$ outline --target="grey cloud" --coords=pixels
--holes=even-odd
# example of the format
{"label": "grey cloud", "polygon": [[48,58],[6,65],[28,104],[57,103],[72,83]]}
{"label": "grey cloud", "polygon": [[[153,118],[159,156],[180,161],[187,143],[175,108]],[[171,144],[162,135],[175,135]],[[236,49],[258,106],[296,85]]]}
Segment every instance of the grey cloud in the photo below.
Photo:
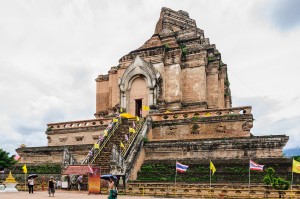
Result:
{"label": "grey cloud", "polygon": [[261,8],[261,12],[263,12],[266,17],[277,27],[282,30],[290,30],[294,28],[298,28],[300,25],[300,1],[298,0],[272,0],[262,7]]}
{"label": "grey cloud", "polygon": [[252,113],[255,119],[258,120],[268,117],[271,113],[272,114],[281,108],[280,103],[277,101],[273,99],[271,99],[265,96],[253,97],[239,97],[233,96],[233,106],[252,106]]}
{"label": "grey cloud", "polygon": [[[299,145],[300,139],[299,135],[300,133],[300,116],[289,116],[288,112],[282,115],[276,115],[280,110],[285,108],[281,106],[279,101],[274,100],[267,97],[256,97],[242,98],[233,96],[234,102],[235,102],[233,106],[248,106],[246,105],[252,106],[252,112],[254,119],[254,125],[251,131],[254,135],[258,136],[267,135],[286,135],[290,137],[290,138],[285,148],[293,148]],[[282,118],[273,120],[274,116],[279,116],[275,118]]]}

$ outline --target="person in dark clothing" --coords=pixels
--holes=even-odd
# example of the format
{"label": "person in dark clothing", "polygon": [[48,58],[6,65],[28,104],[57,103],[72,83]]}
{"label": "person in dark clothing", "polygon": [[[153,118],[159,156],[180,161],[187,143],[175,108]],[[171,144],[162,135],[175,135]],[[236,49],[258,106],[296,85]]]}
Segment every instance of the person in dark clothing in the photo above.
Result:
{"label": "person in dark clothing", "polygon": [[55,189],[55,186],[56,182],[53,178],[51,175],[49,182],[48,180],[48,188],[49,198],[51,195],[51,193],[54,198]]}

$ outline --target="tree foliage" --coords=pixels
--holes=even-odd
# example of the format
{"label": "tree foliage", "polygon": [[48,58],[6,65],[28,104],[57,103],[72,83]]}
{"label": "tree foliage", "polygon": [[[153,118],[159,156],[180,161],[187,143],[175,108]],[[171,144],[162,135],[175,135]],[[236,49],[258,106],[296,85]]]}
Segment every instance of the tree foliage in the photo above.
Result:
{"label": "tree foliage", "polygon": [[288,190],[290,186],[290,182],[287,181],[282,178],[278,177],[277,176],[275,170],[271,167],[270,167],[266,169],[266,173],[268,173],[264,176],[263,180],[266,185],[270,185],[276,190]]}
{"label": "tree foliage", "polygon": [[16,161],[14,159],[14,154],[13,156],[9,156],[9,153],[0,148],[0,169],[7,168],[16,163]]}

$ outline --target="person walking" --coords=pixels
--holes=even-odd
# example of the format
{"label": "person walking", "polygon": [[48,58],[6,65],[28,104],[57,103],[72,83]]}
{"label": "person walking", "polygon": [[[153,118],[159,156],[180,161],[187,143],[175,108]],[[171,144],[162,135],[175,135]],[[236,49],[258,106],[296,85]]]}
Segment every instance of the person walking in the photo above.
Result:
{"label": "person walking", "polygon": [[111,176],[109,179],[108,184],[108,188],[110,189],[108,199],[117,199],[117,188],[118,184],[116,179],[115,178]]}
{"label": "person walking", "polygon": [[77,179],[78,186],[78,190],[81,191],[83,184],[83,177],[81,174]]}
{"label": "person walking", "polygon": [[32,193],[33,194],[34,183],[34,179],[33,178],[29,178],[28,181],[29,194]]}
{"label": "person walking", "polygon": [[55,189],[55,186],[56,182],[53,178],[52,176],[51,176],[48,182],[48,193],[50,198],[51,195],[51,193],[54,198]]}

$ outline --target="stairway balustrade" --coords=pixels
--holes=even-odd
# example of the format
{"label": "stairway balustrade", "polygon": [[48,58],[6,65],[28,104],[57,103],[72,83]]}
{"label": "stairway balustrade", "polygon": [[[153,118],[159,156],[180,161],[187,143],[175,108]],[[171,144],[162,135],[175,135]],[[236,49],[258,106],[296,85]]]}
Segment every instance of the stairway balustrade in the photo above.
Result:
{"label": "stairway balustrade", "polygon": [[103,141],[99,140],[97,142],[100,146],[99,145],[99,149],[94,147],[91,149],[93,151],[93,155],[91,158],[88,154],[82,163],[83,164],[93,164],[95,160],[100,154],[102,150],[106,145],[107,143],[118,128],[121,122],[121,120],[117,122],[113,122],[114,124],[112,129],[109,129],[108,126],[105,130],[108,132],[109,132],[107,136],[106,137],[105,136]]}
{"label": "stairway balustrade", "polygon": [[145,119],[143,118],[141,118],[135,129],[135,133],[133,133],[133,135],[129,137],[129,139],[124,145],[124,147],[121,153],[124,158],[125,156],[128,152],[129,151],[131,146],[132,146],[132,144],[135,140],[139,133],[139,132],[141,129],[145,121]]}

